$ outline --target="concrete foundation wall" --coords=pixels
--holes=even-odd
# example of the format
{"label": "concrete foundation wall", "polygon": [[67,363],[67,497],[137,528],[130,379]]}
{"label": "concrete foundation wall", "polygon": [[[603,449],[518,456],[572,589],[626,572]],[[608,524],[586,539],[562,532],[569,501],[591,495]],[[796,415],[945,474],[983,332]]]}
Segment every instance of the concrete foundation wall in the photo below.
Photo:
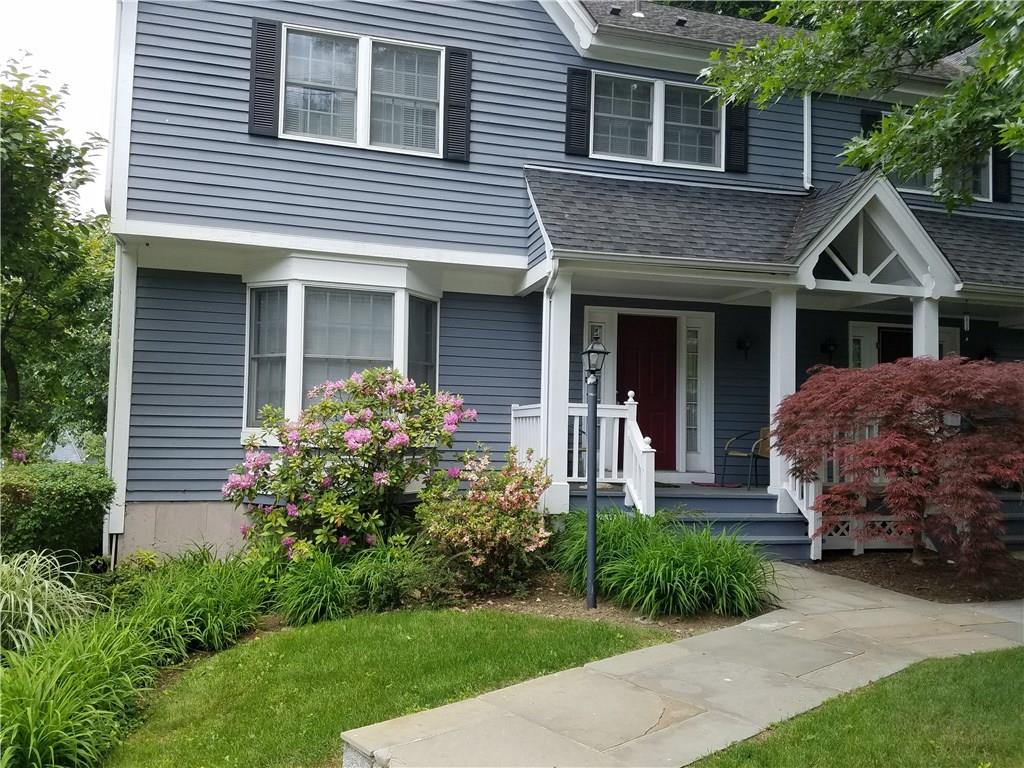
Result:
{"label": "concrete foundation wall", "polygon": [[243,511],[226,502],[136,502],[126,504],[125,531],[118,544],[118,559],[143,548],[163,554],[173,554],[198,546],[213,546],[218,554],[223,556],[241,548],[243,542],[240,527],[245,520]]}

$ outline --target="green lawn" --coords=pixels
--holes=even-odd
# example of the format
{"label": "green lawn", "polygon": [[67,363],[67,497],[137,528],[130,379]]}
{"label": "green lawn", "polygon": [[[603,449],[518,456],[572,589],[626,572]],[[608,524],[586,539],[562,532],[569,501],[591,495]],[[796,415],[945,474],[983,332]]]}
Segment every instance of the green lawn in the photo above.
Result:
{"label": "green lawn", "polygon": [[921,662],[889,678],[826,703],[813,711],[784,722],[768,732],[697,763],[697,768],[969,768],[1018,768],[1024,765],[1024,647],[978,655]]}
{"label": "green lawn", "polygon": [[488,611],[462,612],[447,610],[373,614],[268,634],[197,663],[154,699],[141,726],[113,756],[108,765],[186,768],[193,766],[315,766],[339,763],[341,731],[468,697],[495,688],[672,638],[663,632],[588,621],[559,620]]}

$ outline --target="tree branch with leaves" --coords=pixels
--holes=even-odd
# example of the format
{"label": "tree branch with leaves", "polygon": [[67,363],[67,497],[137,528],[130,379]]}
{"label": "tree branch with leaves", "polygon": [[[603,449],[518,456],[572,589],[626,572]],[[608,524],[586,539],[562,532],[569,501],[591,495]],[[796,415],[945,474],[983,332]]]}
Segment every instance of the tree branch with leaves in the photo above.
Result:
{"label": "tree branch with leaves", "polygon": [[[911,104],[895,107],[870,134],[852,138],[846,147],[845,162],[862,167],[877,167],[901,180],[942,170],[934,178],[933,189],[949,207],[973,200],[970,181],[975,167],[985,162],[991,146],[1014,151],[1024,150],[1024,16],[1017,0],[927,0],[920,2],[863,2],[852,0],[783,0],[766,14],[763,20],[794,28],[792,34],[715,52],[704,77],[727,101],[751,101],[762,108],[783,97],[814,91],[849,96],[886,95],[911,78],[927,78],[935,91]],[[967,50],[959,69],[943,59]]]}

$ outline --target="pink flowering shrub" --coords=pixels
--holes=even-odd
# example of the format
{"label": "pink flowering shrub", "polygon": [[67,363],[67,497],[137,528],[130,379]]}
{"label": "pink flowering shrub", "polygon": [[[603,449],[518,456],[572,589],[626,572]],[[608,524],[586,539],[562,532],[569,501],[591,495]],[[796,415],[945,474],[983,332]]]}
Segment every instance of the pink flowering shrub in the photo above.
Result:
{"label": "pink flowering shrub", "polygon": [[500,469],[491,469],[489,452],[465,453],[463,466],[433,473],[421,493],[417,516],[423,527],[423,533],[435,547],[448,556],[465,586],[480,591],[510,592],[523,583],[534,560],[534,553],[545,545],[549,537],[539,505],[540,497],[550,484],[545,462],[534,462],[530,456],[522,463],[514,451],[510,452],[506,464]]}
{"label": "pink flowering shrub", "polygon": [[243,526],[242,534],[262,551],[277,549],[289,559],[302,559],[316,548],[346,553],[375,545],[380,538],[404,527],[400,499],[409,483],[425,478],[437,465],[441,448],[449,447],[460,424],[477,418],[475,410],[463,408],[463,398],[443,392],[435,395],[425,386],[419,386],[393,369],[372,369],[338,381],[329,381],[314,388],[310,395],[320,398],[303,411],[297,420],[287,421],[279,409],[268,407],[261,413],[264,431],[278,440],[280,448],[262,449],[256,437],[249,442],[243,464],[233,469],[222,489],[224,497],[246,507],[250,521]]}

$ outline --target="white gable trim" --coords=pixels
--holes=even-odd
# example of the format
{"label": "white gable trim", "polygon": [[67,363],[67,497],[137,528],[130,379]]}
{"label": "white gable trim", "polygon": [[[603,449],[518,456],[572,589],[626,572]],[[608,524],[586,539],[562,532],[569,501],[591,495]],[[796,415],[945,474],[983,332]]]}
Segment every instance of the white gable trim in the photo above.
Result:
{"label": "white gable trim", "polygon": [[[960,279],[952,266],[887,178],[879,174],[858,193],[808,245],[796,259],[798,280],[808,289],[820,288],[848,290],[852,292],[872,292],[935,298],[955,296],[962,287]],[[869,217],[878,230],[896,250],[922,284],[920,289],[907,287],[901,289],[857,283],[832,285],[833,281],[818,280],[812,275],[818,259],[833,241],[858,215],[862,213]]]}

